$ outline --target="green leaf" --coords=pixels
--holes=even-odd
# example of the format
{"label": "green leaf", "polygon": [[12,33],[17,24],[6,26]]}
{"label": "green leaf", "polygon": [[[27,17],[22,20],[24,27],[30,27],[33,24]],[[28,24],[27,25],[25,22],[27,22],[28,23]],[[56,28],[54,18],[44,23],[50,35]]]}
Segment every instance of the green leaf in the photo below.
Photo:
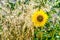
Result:
{"label": "green leaf", "polygon": [[57,4],[52,7],[56,8],[60,8],[60,2],[57,3]]}
{"label": "green leaf", "polygon": [[29,4],[29,1],[31,0],[25,0],[24,4]]}
{"label": "green leaf", "polygon": [[13,10],[14,10],[15,4],[14,3],[10,3],[9,1],[9,5],[12,7],[9,7]]}
{"label": "green leaf", "polygon": [[20,16],[21,12],[20,12],[16,15]]}
{"label": "green leaf", "polygon": [[38,38],[34,38],[34,40],[38,40]]}
{"label": "green leaf", "polygon": [[2,9],[0,6],[0,11]]}
{"label": "green leaf", "polygon": [[19,0],[18,3],[20,6],[21,2],[21,1]]}
{"label": "green leaf", "polygon": [[2,25],[0,23],[0,33],[2,30]]}

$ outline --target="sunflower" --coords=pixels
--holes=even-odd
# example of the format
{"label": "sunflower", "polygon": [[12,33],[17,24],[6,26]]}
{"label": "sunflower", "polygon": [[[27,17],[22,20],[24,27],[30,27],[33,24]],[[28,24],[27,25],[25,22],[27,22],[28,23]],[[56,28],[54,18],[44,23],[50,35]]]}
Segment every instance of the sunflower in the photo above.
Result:
{"label": "sunflower", "polygon": [[32,17],[32,21],[36,27],[39,27],[44,26],[48,19],[48,16],[44,10],[40,9],[40,10],[35,11],[32,16],[31,19]]}

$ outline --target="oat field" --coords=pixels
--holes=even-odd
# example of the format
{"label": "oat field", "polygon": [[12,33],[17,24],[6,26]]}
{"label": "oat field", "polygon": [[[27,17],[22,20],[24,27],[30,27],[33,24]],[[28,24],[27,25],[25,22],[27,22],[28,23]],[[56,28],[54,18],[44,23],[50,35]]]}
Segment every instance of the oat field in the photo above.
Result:
{"label": "oat field", "polygon": [[60,40],[60,0],[0,0],[0,40]]}

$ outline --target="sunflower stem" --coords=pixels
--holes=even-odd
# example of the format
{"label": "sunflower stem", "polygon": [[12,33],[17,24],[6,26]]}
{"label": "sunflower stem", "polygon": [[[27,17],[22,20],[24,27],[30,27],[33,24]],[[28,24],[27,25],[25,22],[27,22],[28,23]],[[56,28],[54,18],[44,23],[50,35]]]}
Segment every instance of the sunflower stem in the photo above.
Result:
{"label": "sunflower stem", "polygon": [[48,37],[46,37],[46,40],[48,40]]}
{"label": "sunflower stem", "polygon": [[[43,33],[41,33],[41,40],[42,40]],[[41,31],[43,29],[41,26]]]}

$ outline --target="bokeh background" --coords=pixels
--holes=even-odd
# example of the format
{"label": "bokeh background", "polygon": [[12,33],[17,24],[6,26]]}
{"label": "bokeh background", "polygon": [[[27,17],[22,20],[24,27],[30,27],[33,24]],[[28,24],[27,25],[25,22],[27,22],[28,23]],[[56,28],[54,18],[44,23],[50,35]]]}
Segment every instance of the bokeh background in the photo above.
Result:
{"label": "bokeh background", "polygon": [[[0,40],[60,40],[60,0],[0,0]],[[35,28],[31,20],[31,16],[35,10],[37,10],[38,9],[43,9],[48,15],[49,16],[48,21],[45,25],[43,29],[37,28]]]}

